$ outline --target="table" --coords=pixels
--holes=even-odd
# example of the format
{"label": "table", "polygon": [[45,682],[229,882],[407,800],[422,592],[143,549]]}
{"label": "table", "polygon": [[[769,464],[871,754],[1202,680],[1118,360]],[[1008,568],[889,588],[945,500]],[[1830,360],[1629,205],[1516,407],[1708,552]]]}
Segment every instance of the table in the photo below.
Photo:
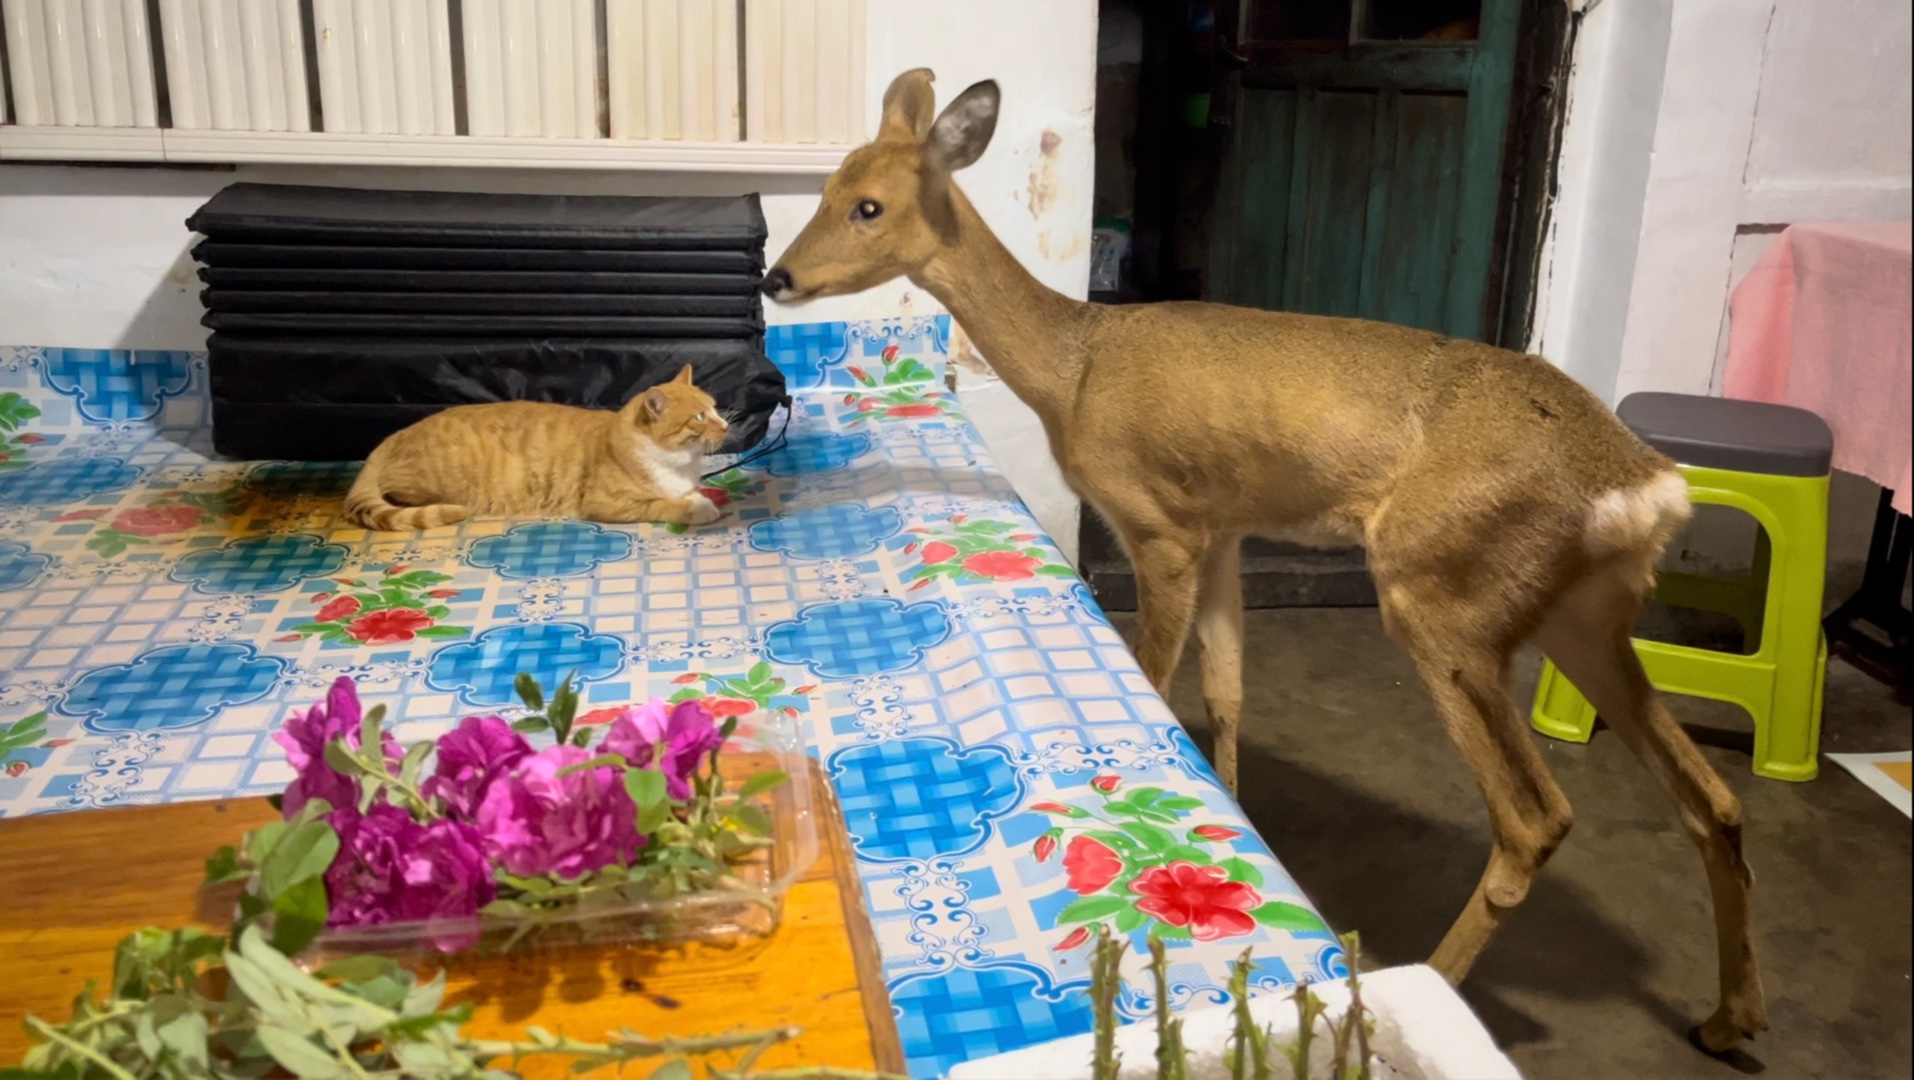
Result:
{"label": "table", "polygon": [[[816,864],[787,894],[779,928],[767,939],[732,950],[689,948],[662,952],[576,948],[528,958],[454,959],[448,973],[448,1004],[471,1000],[477,1008],[468,1032],[487,1038],[520,1037],[529,1024],[589,1038],[624,1025],[649,1034],[708,1034],[738,1028],[801,1027],[803,1034],[764,1055],[765,1067],[829,1066],[902,1072],[904,1061],[841,818],[821,773],[813,769],[814,798],[827,839]],[[223,931],[231,909],[197,893],[205,859],[215,848],[278,816],[263,798],[87,811],[0,821],[0,862],[8,884],[0,893],[0,1067],[17,1063],[29,1043],[20,1021],[26,1013],[61,1022],[86,978],[107,982],[116,942],[137,926],[196,926]],[[563,1075],[562,1059],[527,1061],[524,1075],[542,1080]]]}
{"label": "table", "polygon": [[1884,488],[1862,588],[1833,612],[1825,623],[1830,642],[1870,672],[1887,681],[1905,680],[1914,668],[1914,619],[1900,603],[1910,564],[1910,511],[1914,511],[1914,341],[1914,312],[1910,268],[1914,237],[1909,221],[1800,223],[1786,228],[1734,292],[1724,389],[1727,397],[1786,404],[1814,411],[1828,423],[1835,436],[1833,467],[1870,478]]}
{"label": "table", "polygon": [[[269,794],[292,779],[272,733],[346,674],[367,708],[384,705],[400,743],[435,737],[469,715],[519,716],[513,675],[527,672],[549,687],[575,674],[589,726],[627,703],[690,693],[724,716],[777,711],[792,720],[838,796],[909,1073],[934,1078],[958,1063],[1089,1030],[1089,922],[1105,922],[1133,934],[1132,977],[1140,977],[1147,933],[1169,934],[1177,1001],[1220,1000],[1241,950],[1255,949],[1258,992],[1338,978],[1347,966],[1339,943],[1194,746],[1068,561],[1022,503],[945,381],[949,318],[916,316],[770,327],[764,345],[793,393],[787,443],[705,481],[727,515],[704,528],[476,518],[421,533],[368,533],[339,514],[356,463],[222,461],[212,454],[206,357],[192,352],[1,345],[0,504],[0,728],[44,714],[44,728],[0,737],[0,818]],[[1194,926],[1195,907],[1156,919],[1129,886],[1172,861],[1202,864],[1256,921]],[[1146,1017],[1146,1001],[1119,1002],[1124,1020]]]}

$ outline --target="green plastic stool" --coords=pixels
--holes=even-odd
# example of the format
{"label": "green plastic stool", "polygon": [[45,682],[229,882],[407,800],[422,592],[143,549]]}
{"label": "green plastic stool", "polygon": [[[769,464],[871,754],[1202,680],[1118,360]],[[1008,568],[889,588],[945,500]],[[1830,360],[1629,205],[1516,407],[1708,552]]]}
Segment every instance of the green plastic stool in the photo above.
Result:
{"label": "green plastic stool", "polygon": [[[1719,580],[1678,573],[1662,574],[1654,595],[1667,604],[1731,614],[1760,648],[1750,656],[1635,639],[1634,646],[1653,684],[1660,690],[1736,703],[1753,716],[1755,734],[1752,770],[1761,777],[1804,782],[1816,777],[1827,651],[1821,620],[1827,541],[1827,516],[1832,434],[1818,415],[1791,407],[1678,394],[1642,393],[1625,398],[1616,413],[1636,434],[1680,463],[1694,503],[1730,506],[1751,515],[1761,526],[1751,573],[1743,580]],[[1588,742],[1597,717],[1593,706],[1551,662],[1545,663],[1532,710],[1533,727],[1564,741]]]}

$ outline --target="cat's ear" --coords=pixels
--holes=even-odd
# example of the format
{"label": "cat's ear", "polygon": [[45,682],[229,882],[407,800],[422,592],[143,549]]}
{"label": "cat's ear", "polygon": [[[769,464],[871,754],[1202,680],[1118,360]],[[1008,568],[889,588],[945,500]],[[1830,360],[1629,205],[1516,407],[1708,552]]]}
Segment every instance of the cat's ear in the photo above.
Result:
{"label": "cat's ear", "polygon": [[693,367],[687,363],[673,381],[674,383],[687,386],[692,385],[693,371]]}
{"label": "cat's ear", "polygon": [[645,392],[641,397],[642,404],[639,412],[642,419],[649,424],[660,420],[670,405],[670,395],[661,387],[653,387]]}

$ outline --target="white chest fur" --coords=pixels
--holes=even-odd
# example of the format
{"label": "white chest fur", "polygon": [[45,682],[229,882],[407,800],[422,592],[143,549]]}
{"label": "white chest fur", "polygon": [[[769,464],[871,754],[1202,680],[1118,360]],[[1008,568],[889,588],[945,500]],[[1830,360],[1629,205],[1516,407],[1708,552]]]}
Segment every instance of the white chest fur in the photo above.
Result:
{"label": "white chest fur", "polygon": [[639,439],[634,449],[634,457],[656,486],[659,496],[669,498],[682,498],[694,492],[697,486],[696,467],[700,459],[692,450],[669,451],[645,439]]}

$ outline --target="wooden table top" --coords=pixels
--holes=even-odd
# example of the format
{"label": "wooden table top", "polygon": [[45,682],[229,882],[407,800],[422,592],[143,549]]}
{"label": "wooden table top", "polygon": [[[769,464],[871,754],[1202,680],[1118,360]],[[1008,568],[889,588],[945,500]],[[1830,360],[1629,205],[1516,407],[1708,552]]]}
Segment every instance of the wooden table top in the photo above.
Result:
{"label": "wooden table top", "polygon": [[[814,765],[812,779],[821,835],[819,859],[786,896],[779,927],[770,937],[728,950],[694,945],[670,950],[601,948],[556,950],[527,956],[456,959],[450,964],[448,1003],[471,1000],[477,1008],[468,1032],[486,1038],[520,1037],[530,1024],[593,1040],[620,1026],[657,1036],[712,1034],[740,1028],[799,1027],[803,1034],[764,1055],[762,1068],[814,1066],[905,1072],[878,956],[836,801]],[[231,910],[198,895],[205,859],[217,848],[277,816],[264,798],[71,812],[0,821],[0,1066],[18,1063],[29,1044],[21,1025],[26,1013],[62,1023],[86,978],[107,982],[117,941],[137,927],[195,925],[224,932]],[[526,1061],[526,1077],[563,1076],[563,1059]]]}

